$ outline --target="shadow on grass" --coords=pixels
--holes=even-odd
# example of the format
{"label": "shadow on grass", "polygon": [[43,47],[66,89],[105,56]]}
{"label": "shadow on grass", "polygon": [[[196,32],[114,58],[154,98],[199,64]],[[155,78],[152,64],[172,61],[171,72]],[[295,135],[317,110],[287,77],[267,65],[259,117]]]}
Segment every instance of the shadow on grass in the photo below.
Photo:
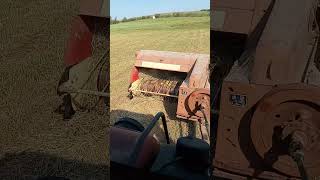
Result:
{"label": "shadow on grass", "polygon": [[163,103],[167,114],[170,119],[173,120],[180,122],[179,125],[180,133],[180,137],[184,136],[183,132],[182,131],[183,128],[181,122],[187,122],[188,134],[188,136],[192,136],[195,137],[196,135],[196,123],[192,121],[184,120],[177,118],[176,115],[178,104],[178,99],[166,99]]}
{"label": "shadow on grass", "polygon": [[67,179],[74,180],[72,179],[87,180],[102,180],[109,179],[109,167],[106,165],[96,165],[74,160],[70,160],[59,157],[53,155],[37,152],[23,152],[17,154],[13,153],[7,154],[0,160],[0,179],[4,180],[19,179],[27,180],[48,179]]}

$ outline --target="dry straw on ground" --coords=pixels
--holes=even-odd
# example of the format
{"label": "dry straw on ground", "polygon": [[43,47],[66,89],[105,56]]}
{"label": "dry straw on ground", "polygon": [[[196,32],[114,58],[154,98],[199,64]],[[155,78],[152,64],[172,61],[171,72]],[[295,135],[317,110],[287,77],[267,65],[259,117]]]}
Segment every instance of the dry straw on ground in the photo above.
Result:
{"label": "dry straw on ground", "polygon": [[64,69],[63,56],[66,40],[68,36],[68,27],[73,16],[77,14],[78,8],[78,0],[64,1],[59,0],[55,1],[43,0],[15,1],[3,0],[0,4],[0,82],[1,86],[0,91],[0,145],[0,179],[13,179],[19,177],[23,179],[33,179],[38,176],[47,175],[65,176],[74,179],[90,179],[86,173],[94,179],[106,179],[108,175],[108,128],[109,124],[107,115],[100,115],[93,111],[76,114],[73,120],[65,123],[60,115],[53,112],[61,102],[56,93],[57,84]]}

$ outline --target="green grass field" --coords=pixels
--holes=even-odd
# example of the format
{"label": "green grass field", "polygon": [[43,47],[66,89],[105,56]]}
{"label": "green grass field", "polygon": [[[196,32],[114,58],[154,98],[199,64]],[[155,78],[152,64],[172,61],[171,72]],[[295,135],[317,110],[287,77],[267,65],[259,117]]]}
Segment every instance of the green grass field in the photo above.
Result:
{"label": "green grass field", "polygon": [[[175,17],[154,19],[147,19],[111,25],[111,40],[110,45],[111,55],[110,59],[111,99],[111,122],[114,122],[119,116],[128,116],[137,118],[146,125],[152,116],[159,111],[164,111],[163,103],[152,98],[146,98],[140,97],[130,100],[126,97],[127,95],[128,82],[131,70],[135,61],[135,52],[139,50],[148,50],[171,51],[181,52],[204,53],[210,54],[210,20],[208,15],[204,17]],[[170,121],[169,126],[171,129],[171,136],[176,137],[186,133],[189,130],[184,130],[185,122],[179,121]]]}

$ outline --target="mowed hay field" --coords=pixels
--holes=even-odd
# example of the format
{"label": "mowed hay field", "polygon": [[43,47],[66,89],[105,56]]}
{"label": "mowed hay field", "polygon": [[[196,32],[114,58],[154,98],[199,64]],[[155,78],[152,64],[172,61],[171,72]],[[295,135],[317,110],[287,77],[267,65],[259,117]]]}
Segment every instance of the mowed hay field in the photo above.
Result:
{"label": "mowed hay field", "polygon": [[[204,53],[209,54],[210,50],[210,44],[209,15],[202,17],[174,17],[154,19],[147,19],[111,25],[110,44],[110,61],[111,105],[111,123],[113,123],[120,117],[128,116],[137,119],[146,126],[154,115],[160,111],[171,114],[171,118],[169,122],[170,137],[173,142],[180,136],[188,134],[193,129],[185,122],[172,117],[175,113],[175,104],[168,105],[167,112],[160,98],[154,98],[136,97],[131,100],[127,98],[128,93],[127,89],[129,84],[130,73],[135,61],[135,52],[139,50],[148,50],[171,51],[197,53]],[[163,138],[161,127],[154,131],[156,135]]]}
{"label": "mowed hay field", "polygon": [[56,95],[57,84],[64,69],[63,56],[66,40],[68,36],[68,27],[73,16],[78,13],[78,0],[65,1],[61,0],[38,0],[20,1],[2,0],[0,4],[0,131],[0,179],[34,179],[40,176],[61,176],[73,179],[108,179],[108,128],[109,124],[107,115],[99,115],[95,112],[85,113],[78,113],[70,122],[64,122],[61,115],[54,112],[62,100]]}

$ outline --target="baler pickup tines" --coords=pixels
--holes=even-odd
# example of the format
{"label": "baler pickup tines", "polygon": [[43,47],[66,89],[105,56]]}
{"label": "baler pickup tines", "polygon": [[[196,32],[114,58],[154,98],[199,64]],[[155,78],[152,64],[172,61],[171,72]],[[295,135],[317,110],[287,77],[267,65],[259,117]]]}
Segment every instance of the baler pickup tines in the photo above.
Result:
{"label": "baler pickup tines", "polygon": [[174,95],[165,94],[153,92],[140,90],[136,90],[136,92],[138,92],[148,95],[153,95],[167,97],[178,98],[178,96]]}
{"label": "baler pickup tines", "polygon": [[149,92],[155,94],[162,95],[166,95],[178,96],[179,88],[179,87],[182,82],[176,81],[165,80],[159,79],[149,79],[145,80],[142,80],[142,81],[138,90],[145,92]]}

